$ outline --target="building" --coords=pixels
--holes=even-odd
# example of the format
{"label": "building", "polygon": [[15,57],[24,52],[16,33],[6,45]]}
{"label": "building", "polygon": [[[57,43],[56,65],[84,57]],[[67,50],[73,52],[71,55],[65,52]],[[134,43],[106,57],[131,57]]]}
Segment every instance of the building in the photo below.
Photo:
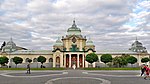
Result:
{"label": "building", "polygon": [[67,30],[67,34],[66,36],[62,36],[62,38],[58,38],[53,46],[53,50],[29,50],[24,48],[18,47],[16,45],[11,38],[9,42],[3,47],[1,52],[1,56],[6,56],[10,59],[9,66],[13,67],[16,65],[12,62],[12,58],[16,56],[23,58],[23,63],[17,66],[22,67],[26,67],[25,65],[27,64],[28,60],[28,59],[32,59],[31,67],[37,68],[35,67],[40,67],[41,64],[37,62],[37,57],[42,56],[46,57],[46,63],[44,63],[44,66],[47,67],[62,67],[71,68],[74,64],[78,68],[88,67],[89,62],[85,61],[85,58],[87,54],[95,52],[98,56],[99,57],[99,61],[93,64],[93,66],[97,66],[102,67],[105,65],[100,61],[100,58],[102,54],[112,54],[113,57],[118,56],[120,56],[124,54],[128,54],[136,57],[138,60],[137,64],[134,65],[137,66],[141,65],[141,58],[150,56],[147,51],[145,47],[143,47],[142,43],[141,43],[137,40],[134,42],[129,50],[123,51],[116,51],[110,52],[112,51],[103,52],[105,51],[97,52],[95,50],[95,45],[94,45],[92,40],[88,39],[87,41],[86,36],[82,36],[80,28],[78,28],[74,19],[72,26]]}

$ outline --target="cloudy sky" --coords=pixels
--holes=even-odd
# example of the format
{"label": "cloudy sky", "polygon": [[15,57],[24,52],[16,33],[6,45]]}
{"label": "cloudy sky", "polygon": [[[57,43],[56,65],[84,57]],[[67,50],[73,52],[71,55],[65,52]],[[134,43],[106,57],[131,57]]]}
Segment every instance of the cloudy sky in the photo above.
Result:
{"label": "cloudy sky", "polygon": [[150,0],[0,0],[0,46],[4,41],[8,42],[11,36],[14,42],[18,45],[29,49],[44,50],[52,50],[53,45],[59,36],[60,37],[66,35],[67,30],[72,24],[73,19],[75,18],[77,26],[82,30],[82,35],[88,37],[86,38],[91,38],[96,46],[96,51],[107,50],[127,50],[135,40],[137,35],[138,40],[143,43],[143,44],[147,49],[150,53]]}

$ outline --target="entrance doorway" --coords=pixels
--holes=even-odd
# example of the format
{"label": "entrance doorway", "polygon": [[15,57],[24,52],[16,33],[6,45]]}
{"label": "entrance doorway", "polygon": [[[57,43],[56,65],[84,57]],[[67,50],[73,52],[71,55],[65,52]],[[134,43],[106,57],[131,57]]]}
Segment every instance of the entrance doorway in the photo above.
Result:
{"label": "entrance doorway", "polygon": [[82,68],[83,67],[82,58],[82,54],[80,54],[79,57],[79,67]]}
{"label": "entrance doorway", "polygon": [[76,68],[77,66],[77,54],[72,54],[71,57],[71,68],[75,63]]}
{"label": "entrance doorway", "polygon": [[69,66],[69,54],[66,54],[66,68],[70,67]]}

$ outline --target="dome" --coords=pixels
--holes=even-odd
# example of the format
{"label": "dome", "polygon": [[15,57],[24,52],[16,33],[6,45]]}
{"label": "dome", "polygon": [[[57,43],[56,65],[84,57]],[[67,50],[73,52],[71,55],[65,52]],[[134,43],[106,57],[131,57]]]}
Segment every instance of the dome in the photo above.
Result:
{"label": "dome", "polygon": [[55,43],[54,46],[63,46],[63,45],[62,41],[58,38]]}
{"label": "dome", "polygon": [[81,32],[80,27],[79,29],[75,23],[75,21],[74,19],[72,27],[68,28],[67,32],[69,36],[70,35],[81,35]]}
{"label": "dome", "polygon": [[135,47],[137,46],[142,47],[142,43],[138,41],[136,41],[131,45]]}
{"label": "dome", "polygon": [[90,46],[88,45],[92,46],[94,45],[94,44],[92,40],[88,40],[86,43],[86,45],[87,45]]}
{"label": "dome", "polygon": [[9,42],[7,42],[5,46],[4,46],[2,50],[6,52],[11,52],[17,50],[16,47],[17,49],[16,44],[12,41],[12,37]]}
{"label": "dome", "polygon": [[12,41],[12,37],[11,40],[9,42],[8,41],[6,45],[9,45],[13,47],[16,47],[16,44]]}
{"label": "dome", "polygon": [[141,42],[139,42],[136,38],[136,41],[132,44],[131,48],[128,49],[134,52],[144,52],[142,53],[147,52],[146,48],[144,47],[143,46]]}

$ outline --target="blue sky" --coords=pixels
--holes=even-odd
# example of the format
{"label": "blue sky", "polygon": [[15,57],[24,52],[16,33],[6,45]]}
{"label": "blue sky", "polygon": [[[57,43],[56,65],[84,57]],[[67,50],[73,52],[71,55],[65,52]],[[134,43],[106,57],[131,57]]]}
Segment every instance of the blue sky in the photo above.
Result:
{"label": "blue sky", "polygon": [[13,37],[13,41],[18,45],[30,49],[47,50],[52,50],[53,45],[59,36],[60,37],[66,35],[67,30],[72,24],[73,19],[75,18],[77,26],[82,30],[82,35],[88,37],[86,38],[91,38],[96,46],[96,51],[111,50],[128,50],[135,39],[137,35],[139,41],[146,47],[149,52],[150,50],[150,0],[72,0],[16,0],[0,0],[0,42],[2,45],[3,41],[9,41],[10,37]]}

